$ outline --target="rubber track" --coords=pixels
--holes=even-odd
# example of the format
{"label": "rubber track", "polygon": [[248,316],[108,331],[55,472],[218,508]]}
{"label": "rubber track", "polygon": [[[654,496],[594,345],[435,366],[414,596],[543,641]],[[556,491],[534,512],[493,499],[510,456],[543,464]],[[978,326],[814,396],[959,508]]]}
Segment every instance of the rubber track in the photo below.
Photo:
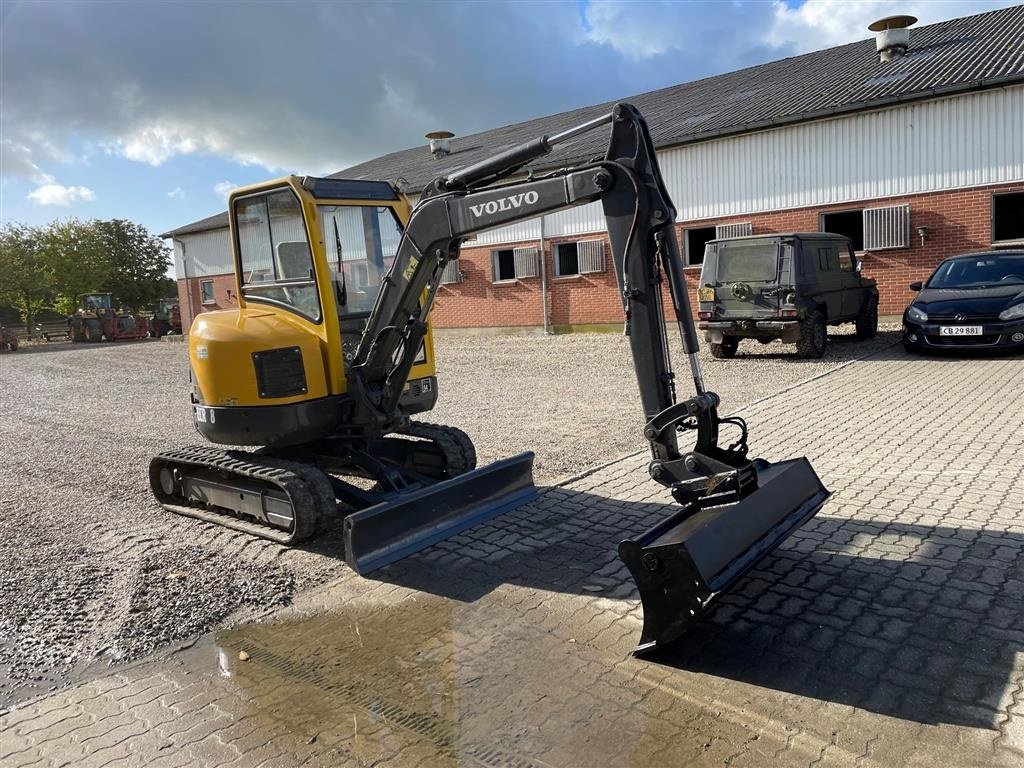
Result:
{"label": "rubber track", "polygon": [[444,456],[446,469],[450,478],[463,474],[476,468],[477,458],[475,448],[470,437],[463,431],[455,427],[425,422],[411,422],[408,426],[398,431],[401,434],[429,440],[439,448]]}
{"label": "rubber track", "polygon": [[[152,491],[164,508],[170,511],[245,532],[283,544],[295,544],[313,536],[327,517],[333,516],[336,509],[335,498],[327,477],[316,468],[296,462],[239,451],[227,451],[211,446],[191,446],[162,453],[154,457],[149,468]],[[165,495],[159,484],[159,464],[178,465],[187,475],[189,467],[197,467],[268,484],[283,491],[291,501],[294,521],[293,530],[289,532],[246,517],[242,518],[226,513],[190,505],[184,498]]]}

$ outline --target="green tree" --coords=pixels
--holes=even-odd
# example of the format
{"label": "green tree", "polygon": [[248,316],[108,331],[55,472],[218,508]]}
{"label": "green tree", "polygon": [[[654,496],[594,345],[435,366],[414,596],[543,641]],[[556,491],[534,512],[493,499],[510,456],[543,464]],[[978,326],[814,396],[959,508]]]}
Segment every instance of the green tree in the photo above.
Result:
{"label": "green tree", "polygon": [[51,222],[44,230],[41,238],[43,259],[56,297],[55,308],[68,315],[76,310],[80,294],[105,290],[113,272],[110,255],[96,222],[83,222],[73,219]]}
{"label": "green tree", "polygon": [[0,229],[0,303],[13,305],[21,314],[27,328],[33,327],[36,313],[49,303],[54,293],[49,273],[44,260],[42,247],[43,233],[39,228],[11,222]]}
{"label": "green tree", "polygon": [[105,289],[113,293],[116,299],[122,306],[137,311],[163,296],[167,289],[166,274],[170,264],[169,250],[159,238],[154,237],[142,226],[126,220],[112,220],[93,223],[99,243],[108,255],[110,267],[109,277],[104,283]]}

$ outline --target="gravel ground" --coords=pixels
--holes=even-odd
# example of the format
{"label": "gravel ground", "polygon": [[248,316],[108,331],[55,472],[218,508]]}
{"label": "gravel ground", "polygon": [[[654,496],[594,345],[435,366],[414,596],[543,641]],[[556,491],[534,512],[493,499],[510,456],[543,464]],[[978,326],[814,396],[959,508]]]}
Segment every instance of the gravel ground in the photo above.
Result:
{"label": "gravel ground", "polygon": [[[340,568],[340,538],[335,532],[307,548],[290,550],[248,536],[164,513],[150,497],[146,469],[152,453],[198,441],[189,417],[186,347],[179,343],[144,342],[101,346],[46,345],[0,356],[0,559],[5,566],[0,573],[0,708],[60,686],[116,662],[137,658],[169,643],[288,602],[296,591],[328,579]],[[439,335],[441,401],[429,419],[462,427],[474,437],[482,463],[525,450],[535,450],[537,482],[549,485],[592,466],[644,448],[638,399],[626,340],[618,335],[565,335],[560,337]],[[704,355],[706,384],[722,396],[724,413],[896,342],[898,335],[891,330],[864,344],[843,333],[835,337],[824,360],[799,361],[784,346],[745,343],[734,361],[718,361]],[[680,350],[675,350],[678,369],[686,366]]]}

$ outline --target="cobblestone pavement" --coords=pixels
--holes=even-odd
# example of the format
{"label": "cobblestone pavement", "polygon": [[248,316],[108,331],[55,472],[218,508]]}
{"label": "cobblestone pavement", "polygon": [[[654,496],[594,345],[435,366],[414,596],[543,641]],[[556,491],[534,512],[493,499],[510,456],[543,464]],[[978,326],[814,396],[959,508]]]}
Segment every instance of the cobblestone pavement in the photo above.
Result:
{"label": "cobblestone pavement", "polygon": [[909,359],[894,351],[858,362],[745,408],[755,450],[770,460],[806,453],[834,494],[821,513],[743,580],[678,649],[646,662],[630,657],[642,620],[635,592],[614,551],[619,539],[647,528],[669,511],[663,491],[645,476],[646,456],[627,457],[543,494],[539,501],[389,568],[375,581],[347,575],[303,596],[271,621],[217,632],[189,646],[17,708],[0,717],[0,762],[5,766],[195,765],[512,766],[1022,766],[1024,753],[1024,360]]}

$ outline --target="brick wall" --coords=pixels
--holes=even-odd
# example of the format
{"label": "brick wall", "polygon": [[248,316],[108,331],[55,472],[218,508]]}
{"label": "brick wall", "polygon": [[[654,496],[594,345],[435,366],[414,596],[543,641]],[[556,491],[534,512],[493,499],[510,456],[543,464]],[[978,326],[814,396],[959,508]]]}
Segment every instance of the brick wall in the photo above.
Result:
{"label": "brick wall", "polygon": [[[863,275],[878,280],[881,315],[900,315],[912,296],[907,284],[926,278],[942,258],[991,246],[991,197],[993,193],[1024,190],[1024,183],[916,195],[682,223],[677,226],[681,248],[685,228],[751,221],[754,234],[794,231],[818,231],[820,213],[910,203],[910,248],[872,252],[863,256]],[[550,239],[545,242],[544,263],[547,271],[549,324],[554,325],[580,325],[622,322],[622,309],[611,262],[610,247],[606,234],[598,233],[579,237]],[[492,276],[492,252],[496,246],[478,247],[464,246],[459,263],[465,278],[462,283],[440,286],[432,319],[436,328],[506,327],[530,327],[543,325],[541,277],[494,283]],[[605,242],[605,269],[602,273],[567,277],[555,277],[553,255],[557,243],[602,237]],[[233,275],[214,276],[215,304],[201,305],[199,278],[189,279],[194,310],[237,308]],[[696,308],[696,290],[700,269],[693,267],[685,269],[692,307]],[[185,281],[178,281],[184,323],[189,323]],[[916,233],[918,226],[929,230],[923,246]],[[525,247],[538,243],[517,243]]]}
{"label": "brick wall", "polygon": [[[178,279],[178,293],[184,331],[190,327],[195,314],[204,311],[209,311],[238,308],[235,278],[232,274],[195,278],[190,278],[187,282],[183,279]],[[201,282],[212,279],[214,291],[214,302],[207,304],[203,304],[201,296]],[[190,306],[192,311],[190,315]]]}
{"label": "brick wall", "polygon": [[[791,231],[818,231],[820,213],[910,203],[910,248],[872,252],[864,255],[862,275],[877,280],[880,294],[880,315],[901,315],[913,295],[907,286],[911,282],[927,278],[936,265],[944,258],[973,250],[988,249],[991,245],[991,197],[993,193],[1024,190],[1024,184],[1019,183],[990,187],[966,189],[918,195],[751,215],[711,221],[686,223],[685,227],[728,223],[732,221],[751,221],[754,234]],[[925,227],[928,231],[924,245],[916,233],[917,227]]]}
{"label": "brick wall", "polygon": [[[908,283],[926,278],[942,258],[991,246],[991,197],[993,193],[1024,190],[1024,184],[1012,184],[858,202],[680,223],[677,228],[681,246],[684,229],[736,222],[751,222],[755,234],[795,231],[818,231],[820,213],[910,203],[911,248],[872,252],[863,256],[863,275],[878,280],[881,315],[900,315],[911,297]],[[540,325],[542,321],[540,278],[525,278],[510,284],[491,284],[491,248],[464,248],[462,252],[466,283],[442,287],[434,317],[435,327],[442,328]],[[576,238],[562,238],[546,241],[545,256],[549,289],[549,322],[554,325],[622,322],[622,313],[606,239],[606,270],[602,274],[556,279],[551,252],[558,242],[604,236],[597,234]],[[691,304],[695,308],[699,266],[685,269]],[[923,246],[916,233],[918,226],[929,230]]]}

